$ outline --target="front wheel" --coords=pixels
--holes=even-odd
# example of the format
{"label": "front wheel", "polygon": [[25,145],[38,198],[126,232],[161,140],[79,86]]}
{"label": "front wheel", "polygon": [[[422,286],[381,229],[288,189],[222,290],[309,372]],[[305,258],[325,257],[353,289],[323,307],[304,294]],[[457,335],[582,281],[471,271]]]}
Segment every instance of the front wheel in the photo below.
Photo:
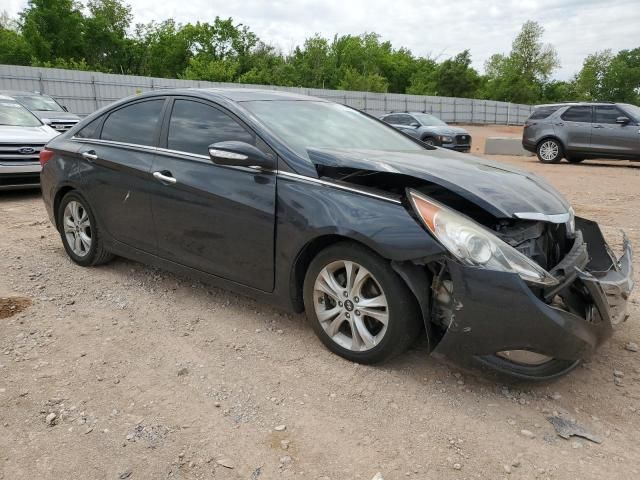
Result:
{"label": "front wheel", "polygon": [[561,161],[563,154],[562,146],[557,140],[553,139],[548,139],[543,141],[538,145],[537,152],[537,156],[540,162],[545,163],[557,163]]}
{"label": "front wheel", "polygon": [[430,146],[436,146],[436,143],[434,138],[429,137],[422,139],[423,143],[424,143]]}
{"label": "front wheel", "polygon": [[405,351],[415,340],[421,330],[421,316],[416,300],[402,280],[387,261],[362,246],[348,242],[342,242],[329,247],[318,254],[309,266],[304,283],[304,300],[306,312],[314,330],[322,342],[333,352],[351,361],[367,364],[381,362]]}

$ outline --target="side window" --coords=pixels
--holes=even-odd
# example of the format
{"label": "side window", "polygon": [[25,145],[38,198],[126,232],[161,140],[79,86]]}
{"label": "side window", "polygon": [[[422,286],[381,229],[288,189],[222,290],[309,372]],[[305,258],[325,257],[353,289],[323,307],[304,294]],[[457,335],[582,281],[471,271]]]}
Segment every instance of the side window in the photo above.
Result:
{"label": "side window", "polygon": [[591,110],[592,110],[590,106],[574,106],[571,107],[561,115],[561,118],[566,121],[577,122],[590,123],[592,120],[591,115]]}
{"label": "side window", "polygon": [[419,122],[413,116],[407,115],[407,125],[415,124],[419,124]]}
{"label": "side window", "polygon": [[256,143],[255,136],[249,132],[235,120],[224,112],[203,103],[178,99],[174,103],[169,124],[167,148],[174,150],[203,155],[208,155],[208,145],[223,141],[241,141],[255,145]]}
{"label": "side window", "polygon": [[613,106],[595,106],[595,123],[604,124],[616,124],[616,119],[621,116],[625,116],[617,107]]}
{"label": "side window", "polygon": [[383,119],[386,123],[393,124],[397,124],[398,122],[398,116],[393,114],[392,115],[388,115]]}
{"label": "side window", "polygon": [[77,132],[74,136],[78,138],[84,138],[95,139],[99,138],[98,134],[99,132],[99,128],[101,121],[103,117],[102,116],[94,120],[89,123]]}
{"label": "side window", "polygon": [[165,99],[153,100],[135,103],[116,110],[107,117],[103,127],[101,137],[101,139],[141,145],[155,145],[156,141],[155,135],[157,127],[160,121],[160,117]]}
{"label": "side window", "polygon": [[529,120],[544,119],[548,117],[560,108],[560,106],[550,106],[548,107],[542,107],[536,108],[528,119]]}
{"label": "side window", "polygon": [[411,117],[408,115],[398,115],[398,120],[396,123],[400,125],[409,125],[411,122]]}

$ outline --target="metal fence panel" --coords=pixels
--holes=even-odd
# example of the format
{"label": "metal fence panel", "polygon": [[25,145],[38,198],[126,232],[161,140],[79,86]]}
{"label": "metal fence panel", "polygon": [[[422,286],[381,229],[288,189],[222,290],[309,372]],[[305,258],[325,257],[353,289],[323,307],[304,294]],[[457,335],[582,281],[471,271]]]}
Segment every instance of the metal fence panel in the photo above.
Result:
{"label": "metal fence panel", "polygon": [[122,75],[48,68],[5,65],[0,65],[0,90],[16,90],[37,91],[48,94],[77,114],[86,115],[121,98],[147,91],[171,88],[200,88],[221,87],[269,89],[314,96],[344,104],[377,116],[392,112],[404,112],[411,111],[431,113],[447,122],[456,123],[501,124],[523,124],[532,111],[533,106],[485,100],[430,96],[346,91],[321,89],[228,83]]}

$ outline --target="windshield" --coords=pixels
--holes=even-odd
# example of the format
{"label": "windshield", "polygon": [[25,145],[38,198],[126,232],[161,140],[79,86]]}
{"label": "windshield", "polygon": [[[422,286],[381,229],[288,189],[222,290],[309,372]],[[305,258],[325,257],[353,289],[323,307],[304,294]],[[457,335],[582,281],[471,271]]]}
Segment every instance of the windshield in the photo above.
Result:
{"label": "windshield", "polygon": [[432,115],[428,114],[411,114],[424,126],[446,126],[447,124],[443,121]]}
{"label": "windshield", "polygon": [[41,95],[32,95],[28,96],[15,96],[16,99],[30,110],[33,111],[53,111],[60,112],[64,111],[60,105],[52,98],[47,96]]}
{"label": "windshield", "polygon": [[12,126],[35,127],[43,125],[35,116],[21,105],[16,102],[12,102],[0,101],[0,126]]}
{"label": "windshield", "polygon": [[632,116],[635,120],[640,122],[640,107],[630,104],[624,104],[623,107],[626,112]]}
{"label": "windshield", "polygon": [[307,148],[363,149],[396,151],[420,151],[424,149],[394,129],[367,116],[358,111],[336,103],[309,101],[243,101],[243,106],[253,113],[262,121],[292,149],[301,156],[308,158]]}

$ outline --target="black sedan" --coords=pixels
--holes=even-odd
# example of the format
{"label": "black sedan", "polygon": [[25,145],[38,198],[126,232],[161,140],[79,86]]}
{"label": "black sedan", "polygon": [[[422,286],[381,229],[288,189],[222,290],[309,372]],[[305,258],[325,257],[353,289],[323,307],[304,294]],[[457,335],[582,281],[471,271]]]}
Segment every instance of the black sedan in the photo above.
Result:
{"label": "black sedan", "polygon": [[97,112],[51,142],[42,153],[42,190],[46,207],[70,258],[81,266],[99,265],[118,255],[172,270],[307,314],[314,330],[329,349],[351,361],[373,364],[405,351],[422,331],[426,331],[429,351],[474,365],[486,366],[526,380],[551,378],[568,372],[611,335],[612,325],[626,318],[626,300],[632,287],[631,249],[626,239],[624,256],[614,259],[596,223],[575,216],[565,199],[541,178],[515,168],[428,146],[357,110],[323,100],[286,93],[243,89],[213,90],[186,89],[148,93],[120,101]]}

